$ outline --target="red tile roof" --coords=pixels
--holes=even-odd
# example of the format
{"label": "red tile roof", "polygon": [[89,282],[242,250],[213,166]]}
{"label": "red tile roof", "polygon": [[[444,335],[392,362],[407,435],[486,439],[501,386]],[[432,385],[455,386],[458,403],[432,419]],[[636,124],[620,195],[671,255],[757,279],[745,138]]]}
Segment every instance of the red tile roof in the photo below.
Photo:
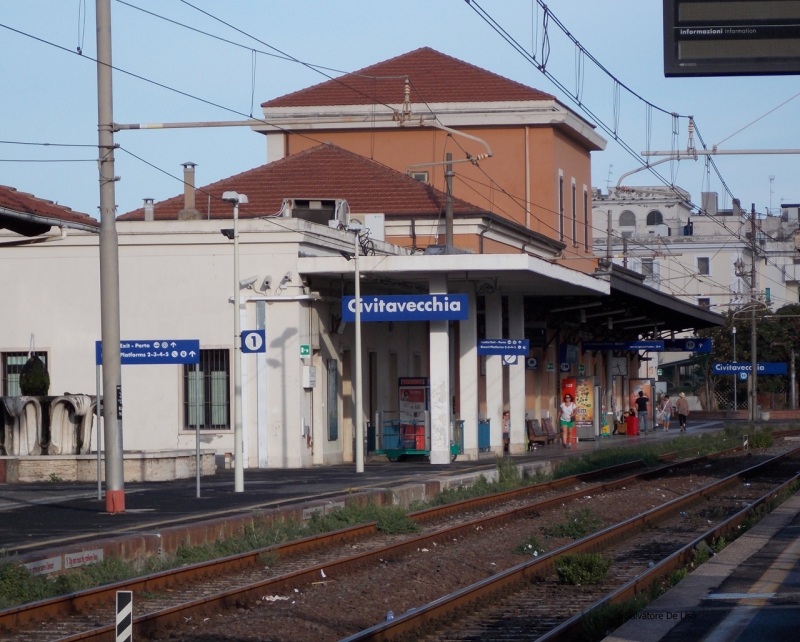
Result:
{"label": "red tile roof", "polygon": [[[232,204],[220,200],[224,191],[235,191],[247,195],[249,203],[239,208],[239,218],[253,218],[278,213],[285,198],[346,199],[352,213],[383,213],[389,215],[437,215],[444,212],[446,195],[440,191],[383,165],[333,145],[323,144],[294,155],[222,180],[198,189],[196,208],[206,217],[207,213],[207,194],[211,194],[210,218],[228,219],[232,218]],[[156,220],[174,220],[185,203],[182,195],[155,204],[154,216]],[[454,213],[476,213],[486,211],[461,199],[454,199]],[[120,216],[118,220],[144,220],[143,207]]]}
{"label": "red tile roof", "polygon": [[487,102],[492,101],[530,101],[555,100],[554,96],[509,79],[439,52],[427,46],[354,72],[263,103],[261,107],[290,107],[356,105],[379,103],[398,104],[403,102],[404,76],[408,76],[411,82],[411,103]]}
{"label": "red tile roof", "polygon": [[0,185],[0,207],[17,212],[30,214],[73,223],[78,223],[100,228],[100,222],[85,214],[74,211],[67,207],[56,204],[51,201],[38,198],[28,193],[20,192],[14,188]]}

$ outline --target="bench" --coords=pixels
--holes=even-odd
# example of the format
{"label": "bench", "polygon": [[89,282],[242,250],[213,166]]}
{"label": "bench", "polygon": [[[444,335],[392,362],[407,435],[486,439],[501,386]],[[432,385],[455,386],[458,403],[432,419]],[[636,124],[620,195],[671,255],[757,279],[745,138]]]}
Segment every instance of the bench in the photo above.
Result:
{"label": "bench", "polygon": [[560,438],[554,427],[551,418],[543,418],[542,423],[546,433],[548,441],[548,443],[554,442]]}
{"label": "bench", "polygon": [[542,428],[539,421],[535,419],[526,421],[528,442],[528,450],[531,451],[536,443],[540,443],[544,445],[548,444],[548,437]]}

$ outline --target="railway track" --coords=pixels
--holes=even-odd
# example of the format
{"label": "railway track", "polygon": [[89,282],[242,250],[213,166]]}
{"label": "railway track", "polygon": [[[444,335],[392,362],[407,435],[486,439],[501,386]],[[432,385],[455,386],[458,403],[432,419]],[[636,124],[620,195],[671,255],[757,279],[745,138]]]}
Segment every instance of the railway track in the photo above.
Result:
{"label": "railway track", "polygon": [[[454,527],[403,541],[397,536],[376,536],[375,524],[367,524],[225,559],[194,565],[0,612],[0,627],[4,640],[66,640],[113,639],[113,627],[99,625],[110,620],[113,595],[118,590],[132,590],[142,595],[163,593],[164,599],[149,600],[148,610],[133,621],[138,635],[181,624],[188,618],[222,608],[236,607],[263,596],[310,584],[325,568],[329,574],[344,574],[353,569],[405,554],[435,541],[461,537],[483,528],[491,528],[541,510],[552,504],[567,502],[588,493],[607,492],[657,476],[667,470],[698,465],[713,458],[709,456],[666,465],[657,470],[624,477],[611,482],[589,486],[584,483],[603,476],[617,475],[642,465],[636,462],[542,484],[418,512],[412,517],[422,524],[517,501],[526,501],[533,496],[550,493],[577,483],[585,484],[576,491],[555,496],[495,515],[465,521]],[[265,579],[260,555],[273,551],[291,562],[281,564],[281,575]],[[170,597],[171,592],[180,593],[180,604]],[[342,556],[356,547],[360,549],[359,554]],[[309,566],[309,557],[323,563]]]}
{"label": "railway track", "polygon": [[[580,631],[585,613],[606,604],[620,602],[648,589],[654,581],[689,563],[696,548],[703,541],[710,545],[719,537],[730,536],[743,521],[762,505],[800,479],[797,460],[790,459],[800,453],[798,448],[651,509],[579,540],[438,599],[422,607],[343,639],[342,642],[425,639],[434,642],[453,642],[457,640],[499,640],[536,639],[549,642],[571,640]],[[609,578],[594,586],[568,586],[557,582],[556,563],[562,556],[589,552],[601,552],[612,559]],[[715,506],[724,506],[730,515],[710,528],[702,523],[688,524],[687,511],[699,501],[719,495]],[[749,486],[741,492],[745,478]]]}

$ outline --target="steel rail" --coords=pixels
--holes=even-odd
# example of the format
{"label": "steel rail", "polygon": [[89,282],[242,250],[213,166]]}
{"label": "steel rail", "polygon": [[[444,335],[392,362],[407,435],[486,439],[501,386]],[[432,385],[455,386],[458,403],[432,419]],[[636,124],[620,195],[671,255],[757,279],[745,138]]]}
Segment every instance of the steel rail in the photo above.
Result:
{"label": "steel rail", "polygon": [[[165,571],[10,608],[0,612],[0,631],[16,630],[30,622],[45,620],[59,615],[80,612],[102,602],[111,601],[118,590],[146,591],[157,592],[162,589],[228,573],[256,565],[260,555],[272,552],[284,557],[289,557],[337,544],[370,536],[377,532],[377,521],[356,526],[202,563]],[[642,460],[630,462],[566,477],[546,483],[521,488],[410,513],[408,517],[422,524],[453,513],[468,511],[523,498],[527,495],[545,492],[572,484],[642,466]],[[612,490],[616,487],[659,475],[662,471],[688,466],[740,450],[741,445],[733,448],[670,464],[611,482],[590,487],[502,514],[474,520],[468,528],[484,527],[494,519],[500,524],[515,519],[526,511],[542,509],[554,501],[561,502],[589,492]],[[307,575],[299,572],[264,581],[268,584],[285,578],[286,582],[274,584],[276,589],[289,583],[295,586],[308,580]],[[324,564],[310,569],[310,575],[318,575],[321,568],[331,569],[333,564]],[[348,563],[357,564],[359,559],[370,554],[366,553],[343,560]],[[671,461],[677,456],[674,452],[660,456],[661,461]],[[378,551],[383,558],[392,554],[382,547]],[[417,546],[423,539],[415,538],[409,546]],[[64,639],[89,639],[81,636]]]}
{"label": "steel rail", "polygon": [[556,562],[562,555],[601,550],[611,542],[643,530],[650,524],[665,519],[681,509],[778,463],[789,457],[800,454],[800,447],[794,449],[684,495],[541,556],[510,568],[484,580],[478,582],[386,622],[381,623],[341,640],[341,642],[386,641],[406,636],[419,637],[436,628],[437,624],[446,618],[451,621],[457,618],[459,612],[471,613],[482,604],[492,600],[495,594],[514,591],[519,586],[539,576],[554,572]]}

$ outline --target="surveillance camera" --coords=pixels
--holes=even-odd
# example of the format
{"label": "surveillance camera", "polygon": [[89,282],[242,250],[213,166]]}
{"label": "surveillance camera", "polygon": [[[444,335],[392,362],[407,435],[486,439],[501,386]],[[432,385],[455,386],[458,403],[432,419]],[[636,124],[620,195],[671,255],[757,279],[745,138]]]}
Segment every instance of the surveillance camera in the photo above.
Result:
{"label": "surveillance camera", "polygon": [[261,287],[262,290],[267,290],[270,288],[272,281],[272,277],[268,275],[269,276],[266,276],[262,282]]}
{"label": "surveillance camera", "polygon": [[245,279],[240,280],[239,285],[240,289],[244,289],[248,288],[252,289],[254,285],[258,278],[257,276],[253,276]]}
{"label": "surveillance camera", "polygon": [[286,282],[291,282],[292,280],[292,273],[291,271],[287,271],[283,277],[283,281]]}

